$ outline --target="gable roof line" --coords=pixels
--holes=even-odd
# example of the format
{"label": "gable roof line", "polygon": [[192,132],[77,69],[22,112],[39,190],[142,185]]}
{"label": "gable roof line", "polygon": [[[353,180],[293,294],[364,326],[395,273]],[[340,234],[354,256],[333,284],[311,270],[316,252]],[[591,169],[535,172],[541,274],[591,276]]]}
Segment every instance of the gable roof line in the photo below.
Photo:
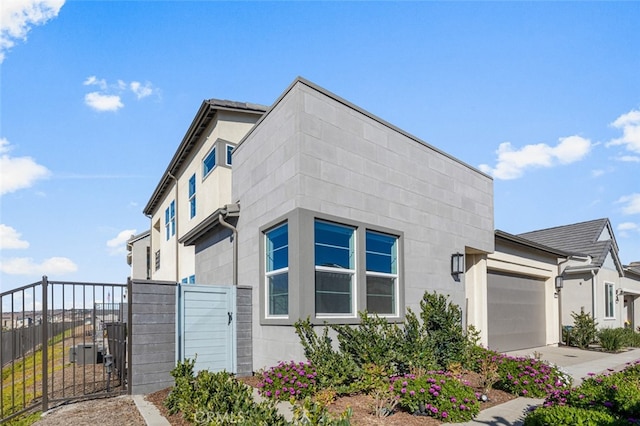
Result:
{"label": "gable roof line", "polygon": [[258,121],[254,126],[238,143],[238,148],[247,139],[260,124],[282,100],[297,84],[302,84],[360,113],[390,129],[454,161],[467,168],[493,180],[493,177],[478,169],[428,143],[373,114],[354,104],[326,89],[298,75],[293,81],[283,92],[272,105]]}
{"label": "gable roof line", "polygon": [[582,255],[584,254],[570,252],[550,247],[543,244],[540,244],[522,237],[512,234],[496,229],[495,234],[496,237],[533,248],[539,250],[552,254],[557,255],[563,257],[568,257],[574,255]]}
{"label": "gable roof line", "polygon": [[170,175],[175,175],[180,168],[187,155],[191,152],[191,148],[196,144],[203,132],[209,125],[218,111],[222,110],[227,111],[233,111],[258,114],[262,114],[267,110],[266,106],[257,104],[215,99],[214,98],[203,101],[176,151],[143,211],[144,215],[151,215],[158,203],[160,197],[164,194],[171,183]]}

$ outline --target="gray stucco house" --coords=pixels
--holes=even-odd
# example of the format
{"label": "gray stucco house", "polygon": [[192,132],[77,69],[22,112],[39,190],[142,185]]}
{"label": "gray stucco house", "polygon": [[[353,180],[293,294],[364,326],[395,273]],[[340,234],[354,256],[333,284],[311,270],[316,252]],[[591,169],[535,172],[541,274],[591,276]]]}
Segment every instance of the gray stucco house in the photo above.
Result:
{"label": "gray stucco house", "polygon": [[561,299],[561,324],[570,325],[574,323],[570,313],[583,311],[591,314],[601,327],[613,328],[627,326],[635,328],[640,324],[640,282],[637,264],[623,265],[619,257],[619,250],[610,221],[606,218],[593,220],[523,233],[519,237],[560,250],[568,252],[568,256],[560,262],[559,274],[563,279],[563,287],[560,293]]}
{"label": "gray stucco house", "polygon": [[[194,246],[195,284],[213,286],[234,286],[250,297],[251,310],[243,318],[250,318],[250,347],[241,350],[251,352],[253,370],[276,364],[279,360],[303,358],[302,348],[291,324],[310,316],[312,323],[357,323],[360,310],[367,310],[401,322],[408,306],[417,309],[424,291],[436,291],[450,295],[453,302],[465,308],[467,302],[466,285],[486,285],[482,282],[465,283],[465,274],[484,267],[486,255],[494,250],[493,211],[493,182],[489,176],[301,77],[296,79],[233,148],[231,202],[211,210],[208,216],[177,239],[183,246]],[[466,263],[459,274],[452,274],[452,255],[466,255]]]}

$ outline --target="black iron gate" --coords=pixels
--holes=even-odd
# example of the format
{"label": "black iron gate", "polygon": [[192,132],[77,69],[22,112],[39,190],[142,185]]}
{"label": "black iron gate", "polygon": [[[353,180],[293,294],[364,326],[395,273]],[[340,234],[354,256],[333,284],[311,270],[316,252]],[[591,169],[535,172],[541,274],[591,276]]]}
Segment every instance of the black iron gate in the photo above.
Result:
{"label": "black iron gate", "polygon": [[131,284],[86,283],[49,281],[45,276],[41,281],[0,294],[0,312],[2,319],[0,334],[1,343],[0,362],[2,369],[2,386],[0,392],[0,423],[30,411],[39,410],[46,411],[52,407],[73,400],[98,398],[129,393],[129,387],[131,370],[127,362],[131,341],[127,333],[127,324],[131,324]]}

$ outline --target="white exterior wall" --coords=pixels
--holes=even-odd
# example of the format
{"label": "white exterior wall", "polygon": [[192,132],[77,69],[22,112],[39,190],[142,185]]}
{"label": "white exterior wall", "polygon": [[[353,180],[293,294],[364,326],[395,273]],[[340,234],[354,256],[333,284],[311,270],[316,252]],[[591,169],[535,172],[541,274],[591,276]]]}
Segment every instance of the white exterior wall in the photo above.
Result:
{"label": "white exterior wall", "polygon": [[[259,113],[241,113],[233,111],[218,110],[215,117],[204,132],[205,135],[186,160],[185,165],[177,175],[176,226],[176,234],[166,241],[165,228],[165,210],[176,197],[176,184],[166,194],[152,218],[152,278],[158,280],[179,281],[196,273],[194,246],[186,246],[176,242],[216,210],[231,202],[231,169],[225,165],[226,149],[224,142],[220,144],[216,153],[217,165],[207,176],[203,178],[203,161],[219,139],[236,144],[253,127]],[[196,216],[190,218],[189,188],[189,180],[194,173],[196,177]],[[155,253],[159,248],[161,255],[161,267],[157,272],[154,265]],[[153,226],[159,221],[160,231],[154,230]],[[176,263],[179,267],[177,272],[175,267]]]}
{"label": "white exterior wall", "polygon": [[[261,227],[281,218],[295,209],[302,209],[403,232],[403,294],[406,305],[417,311],[424,291],[437,291],[451,296],[452,301],[465,309],[465,277],[459,282],[454,281],[450,273],[450,254],[474,249],[478,252],[493,252],[493,186],[490,178],[366,115],[356,109],[301,82],[297,82],[237,148],[234,159],[233,198],[241,203],[239,226],[239,285],[254,287],[254,300],[259,300]],[[261,325],[259,304],[254,303],[254,369],[270,366],[283,359],[303,359],[302,349],[293,327]],[[313,286],[314,276],[309,276],[304,285]],[[289,247],[290,251],[297,252],[298,247]],[[476,266],[466,264],[469,270]]]}

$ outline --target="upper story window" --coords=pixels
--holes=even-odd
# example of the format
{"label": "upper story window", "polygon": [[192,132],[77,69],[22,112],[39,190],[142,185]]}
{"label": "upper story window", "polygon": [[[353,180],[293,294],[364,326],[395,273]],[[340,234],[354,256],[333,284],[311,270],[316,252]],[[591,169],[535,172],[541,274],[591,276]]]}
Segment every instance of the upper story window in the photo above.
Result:
{"label": "upper story window", "polygon": [[314,226],[315,289],[315,307],[316,315],[346,315],[351,316],[355,314],[354,304],[356,297],[355,290],[356,286],[355,279],[355,228],[324,221],[316,220]]}
{"label": "upper story window", "polygon": [[203,162],[203,178],[207,176],[216,166],[216,147],[214,147],[207,155],[204,159]]}
{"label": "upper story window", "polygon": [[232,164],[232,153],[235,147],[232,145],[227,144],[226,147],[226,165],[231,166]]}
{"label": "upper story window", "polygon": [[175,199],[170,204],[165,211],[165,226],[166,240],[168,240],[175,235]]}
{"label": "upper story window", "polygon": [[196,176],[194,173],[189,180],[189,196],[190,214],[190,218],[193,218],[196,214]]}
{"label": "upper story window", "polygon": [[367,311],[373,313],[395,315],[398,311],[398,238],[394,236],[367,230],[366,235],[366,289]]}
{"label": "upper story window", "polygon": [[266,257],[265,261],[266,307],[267,316],[271,317],[288,316],[288,297],[289,293],[288,278],[288,224],[285,223],[270,230],[265,233],[265,253]]}
{"label": "upper story window", "polygon": [[605,303],[605,311],[604,318],[615,318],[615,298],[614,283],[604,283],[605,293],[604,297]]}

